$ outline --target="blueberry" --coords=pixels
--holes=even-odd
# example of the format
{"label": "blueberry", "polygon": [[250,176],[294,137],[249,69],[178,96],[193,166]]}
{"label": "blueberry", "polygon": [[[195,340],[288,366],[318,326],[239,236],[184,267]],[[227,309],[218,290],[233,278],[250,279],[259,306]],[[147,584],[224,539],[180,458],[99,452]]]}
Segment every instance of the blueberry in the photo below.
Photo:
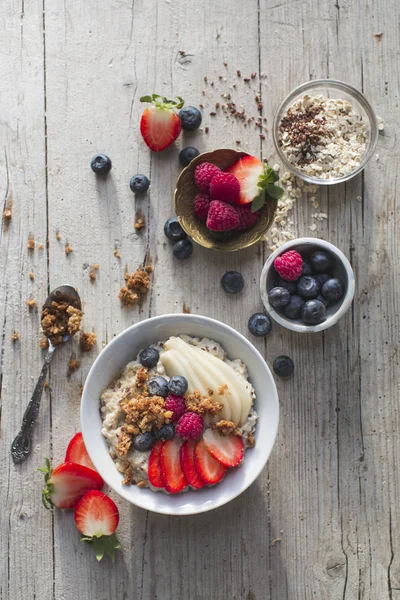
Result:
{"label": "blueberry", "polygon": [[343,283],[337,278],[331,278],[326,281],[323,285],[321,291],[322,295],[331,302],[335,302],[339,300],[343,296],[345,289]]}
{"label": "blueberry", "polygon": [[311,266],[309,262],[303,260],[302,273],[302,275],[312,275],[313,273]]}
{"label": "blueberry", "polygon": [[168,381],[164,377],[160,376],[154,376],[149,380],[148,385],[148,393],[152,396],[159,396],[165,398],[169,394],[168,385]]}
{"label": "blueberry", "polygon": [[239,292],[243,289],[244,285],[244,281],[243,277],[240,272],[234,271],[227,271],[221,279],[221,285],[225,292],[229,294],[235,294]]}
{"label": "blueberry", "polygon": [[317,281],[315,277],[306,275],[300,278],[297,283],[297,294],[306,299],[316,298],[320,291],[320,285],[318,281]]}
{"label": "blueberry", "polygon": [[172,217],[165,222],[164,229],[164,233],[167,238],[172,241],[177,241],[185,239],[187,235],[180,224],[176,217]]}
{"label": "blueberry", "polygon": [[275,308],[282,308],[290,303],[291,296],[290,292],[286,289],[282,287],[273,287],[268,293],[268,299],[271,305]]}
{"label": "blueberry", "polygon": [[302,319],[306,325],[316,325],[320,323],[325,319],[326,309],[323,303],[318,300],[313,299],[306,302],[304,305],[302,312]]}
{"label": "blueberry", "polygon": [[111,159],[107,155],[103,154],[98,154],[92,158],[90,164],[93,171],[97,174],[105,175],[111,170],[112,164]]}
{"label": "blueberry", "polygon": [[197,129],[200,125],[202,121],[202,115],[199,109],[195,107],[191,106],[186,106],[180,110],[179,115],[183,129],[191,131]]}
{"label": "blueberry", "polygon": [[168,389],[171,394],[178,396],[183,396],[186,392],[188,388],[188,382],[185,377],[177,375],[179,376],[174,376],[169,380],[168,385]]}
{"label": "blueberry", "polygon": [[175,243],[173,247],[173,254],[175,258],[179,260],[183,260],[187,259],[192,255],[193,251],[193,245],[192,241],[188,238],[186,238]]}
{"label": "blueberry", "polygon": [[179,156],[179,160],[180,164],[184,167],[188,166],[193,159],[200,154],[199,150],[193,147],[185,147],[180,151]]}
{"label": "blueberry", "polygon": [[304,300],[300,296],[296,295],[292,295],[289,304],[286,305],[283,310],[283,314],[290,319],[297,319],[301,317],[301,314],[304,303]]}
{"label": "blueberry", "polygon": [[296,294],[297,290],[297,281],[287,281],[279,277],[276,280],[276,282],[275,286],[278,287],[282,287],[286,289],[291,293],[289,294]]}
{"label": "blueberry", "polygon": [[326,281],[331,278],[331,276],[325,273],[323,273],[321,274],[315,275],[315,279],[319,282],[321,289],[322,287]]}
{"label": "blueberry", "polygon": [[224,242],[229,241],[233,238],[235,233],[234,230],[220,231],[215,231],[209,230],[208,232],[210,236],[214,241],[219,242]]}
{"label": "blueberry", "polygon": [[271,320],[267,314],[261,313],[254,313],[249,319],[248,323],[248,327],[251,333],[256,336],[259,337],[265,336],[269,334],[272,328],[272,324]]}
{"label": "blueberry", "polygon": [[332,268],[333,264],[332,258],[330,254],[324,251],[315,251],[310,257],[310,262],[312,270],[316,273],[323,273],[328,271]]}
{"label": "blueberry", "polygon": [[173,438],[175,433],[175,429],[174,425],[170,424],[164,424],[160,429],[156,430],[155,431],[155,435],[157,439],[162,439],[160,440],[166,441]]}
{"label": "blueberry", "polygon": [[293,374],[294,369],[294,365],[293,360],[289,357],[285,355],[281,355],[276,358],[273,363],[273,369],[275,373],[279,376],[284,378],[288,377]]}
{"label": "blueberry", "polygon": [[159,358],[159,353],[157,349],[152,347],[148,347],[143,349],[139,354],[139,360],[142,366],[149,368],[155,367],[157,365]]}
{"label": "blueberry", "polygon": [[330,303],[329,302],[322,294],[319,294],[316,299],[317,300],[321,302],[325,307],[326,308],[328,307]]}
{"label": "blueberry", "polygon": [[138,174],[133,176],[132,177],[129,184],[131,191],[136,194],[141,194],[147,192],[148,189],[150,184],[148,177],[142,174]]}
{"label": "blueberry", "polygon": [[136,450],[141,451],[146,451],[150,450],[153,446],[156,440],[154,433],[150,432],[144,432],[146,433],[139,434],[133,437],[133,445]]}

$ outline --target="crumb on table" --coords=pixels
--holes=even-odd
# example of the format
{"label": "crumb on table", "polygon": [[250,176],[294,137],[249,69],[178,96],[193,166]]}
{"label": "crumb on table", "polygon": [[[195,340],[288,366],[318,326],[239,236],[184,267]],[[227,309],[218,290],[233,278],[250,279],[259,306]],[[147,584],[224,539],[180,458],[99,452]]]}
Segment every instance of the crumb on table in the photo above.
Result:
{"label": "crumb on table", "polygon": [[49,342],[47,338],[46,337],[42,337],[39,343],[40,348],[45,349],[47,349],[49,345]]}
{"label": "crumb on table", "polygon": [[26,302],[26,303],[30,310],[32,309],[32,310],[36,308],[37,307],[37,303],[36,299],[28,299]]}
{"label": "crumb on table", "polygon": [[73,250],[69,243],[67,243],[65,247],[65,252],[67,256],[73,251]]}
{"label": "crumb on table", "polygon": [[68,363],[69,371],[71,372],[77,370],[80,366],[80,361],[73,357],[72,356]]}
{"label": "crumb on table", "polygon": [[42,250],[44,249],[44,245],[41,243],[39,244],[38,245],[38,250]]}
{"label": "crumb on table", "polygon": [[33,235],[28,238],[27,247],[29,251],[33,251],[35,247],[35,243]]}
{"label": "crumb on table", "polygon": [[11,221],[12,217],[12,212],[11,208],[5,208],[3,214],[3,220],[8,223]]}
{"label": "crumb on table", "polygon": [[29,276],[30,280],[34,280],[34,274],[33,272],[29,272]]}
{"label": "crumb on table", "polygon": [[135,306],[138,302],[139,298],[138,294],[134,293],[127,288],[128,287],[123,286],[122,288],[121,286],[118,296],[119,300],[120,298],[121,304],[125,307],[131,307]]}
{"label": "crumb on table", "polygon": [[114,248],[114,252],[113,250],[114,256],[118,259],[120,259],[121,258],[120,253],[118,248]]}
{"label": "crumb on table", "polygon": [[126,284],[120,288],[118,296],[123,306],[128,307],[135,306],[139,301],[148,291],[150,287],[150,279],[148,271],[146,269],[139,268],[132,274],[126,273],[124,277]]}
{"label": "crumb on table", "polygon": [[49,388],[49,382],[47,381],[45,381],[44,386],[44,388]]}
{"label": "crumb on table", "polygon": [[99,268],[99,264],[93,264],[91,268],[89,273],[89,277],[92,281],[96,280],[97,275],[96,272]]}
{"label": "crumb on table", "polygon": [[142,230],[146,225],[144,216],[139,213],[139,214],[136,215],[135,218],[134,228],[138,231]]}
{"label": "crumb on table", "polygon": [[182,312],[185,314],[189,314],[191,313],[190,308],[185,304],[187,303],[183,302]]}
{"label": "crumb on table", "polygon": [[145,269],[146,273],[150,273],[149,274],[153,272],[153,268],[152,265],[146,265],[144,268],[144,271]]}
{"label": "crumb on table", "polygon": [[14,331],[12,335],[11,336],[11,341],[15,342],[19,340],[20,338],[19,333],[15,331]]}
{"label": "crumb on table", "polygon": [[61,239],[61,235],[59,231],[57,231],[56,234],[56,239],[60,241]]}
{"label": "crumb on table", "polygon": [[95,345],[97,340],[97,336],[96,333],[92,332],[88,332],[82,331],[80,337],[80,347],[83,352],[90,352],[93,348]]}

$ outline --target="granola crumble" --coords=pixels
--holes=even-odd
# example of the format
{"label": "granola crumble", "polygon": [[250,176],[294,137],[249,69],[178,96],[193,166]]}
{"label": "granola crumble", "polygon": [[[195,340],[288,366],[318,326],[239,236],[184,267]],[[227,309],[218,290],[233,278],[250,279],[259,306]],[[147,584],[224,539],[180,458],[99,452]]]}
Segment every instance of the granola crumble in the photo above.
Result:
{"label": "granola crumble", "polygon": [[69,243],[67,243],[65,247],[65,252],[67,256],[73,251],[73,250]]}
{"label": "granola crumble", "polygon": [[49,342],[47,338],[46,337],[42,337],[39,343],[40,348],[45,349],[47,349],[49,346]]}
{"label": "granola crumble", "polygon": [[32,310],[36,308],[37,307],[37,303],[36,299],[28,299],[26,302],[26,303],[30,310],[32,309]]}
{"label": "granola crumble", "polygon": [[28,240],[27,247],[29,251],[33,251],[35,247],[35,243],[34,238],[33,236],[30,236]]}
{"label": "granola crumble", "polygon": [[3,214],[3,220],[8,223],[11,221],[12,217],[12,212],[11,208],[5,208]]}
{"label": "granola crumble", "polygon": [[120,402],[121,409],[125,414],[125,424],[133,426],[129,430],[132,434],[136,435],[142,432],[150,431],[154,427],[158,429],[171,419],[173,412],[165,410],[165,402],[164,398],[157,396],[150,397],[136,394],[130,397],[129,393],[126,398],[122,398]]}
{"label": "granola crumble", "polygon": [[56,234],[56,238],[59,242],[61,239],[61,235],[59,231],[57,231]]}
{"label": "granola crumble", "polygon": [[59,302],[53,301],[50,307],[44,307],[42,313],[42,318],[41,323],[43,332],[51,341],[53,345],[59,345],[63,340],[64,335],[68,334],[72,336],[75,335],[80,328],[82,316],[82,311],[66,302]]}
{"label": "granola crumble", "polygon": [[215,425],[215,427],[221,435],[226,436],[233,434],[234,435],[239,435],[240,433],[238,429],[237,424],[231,421],[227,420],[219,420]]}
{"label": "granola crumble", "polygon": [[14,331],[12,335],[11,336],[11,341],[15,342],[19,340],[20,338],[19,333],[15,331]]}
{"label": "granola crumble", "polygon": [[249,433],[246,439],[246,444],[249,448],[253,448],[254,447],[256,442],[255,439],[254,435],[251,433]]}
{"label": "granola crumble", "polygon": [[217,394],[218,396],[222,396],[224,395],[226,390],[228,390],[228,385],[226,384],[219,386],[217,390]]}
{"label": "granola crumble", "polygon": [[99,264],[93,264],[91,268],[89,273],[89,277],[92,281],[96,280],[97,275],[96,272],[99,268]]}
{"label": "granola crumble", "polygon": [[121,258],[120,253],[118,248],[114,248],[114,249],[113,253],[116,258],[119,259]]}
{"label": "granola crumble", "polygon": [[76,370],[80,367],[80,361],[75,358],[71,358],[68,363],[69,371],[72,372]]}
{"label": "granola crumble", "polygon": [[121,286],[118,296],[119,300],[120,298],[121,304],[125,307],[132,307],[134,306],[138,303],[139,299],[139,295],[129,290],[127,287],[123,286],[122,288]]}
{"label": "granola crumble", "polygon": [[199,390],[194,390],[192,394],[188,395],[185,399],[186,408],[190,411],[198,414],[202,416],[206,414],[209,414],[213,416],[219,414],[223,409],[223,404],[213,399],[212,397],[202,396]]}
{"label": "granola crumble", "polygon": [[80,337],[80,342],[79,340],[80,347],[83,352],[90,352],[93,348],[95,345],[97,340],[97,336],[96,333],[92,332],[88,332],[82,331]]}
{"label": "granola crumble", "polygon": [[124,277],[127,284],[120,289],[118,296],[123,306],[129,307],[130,306],[135,306],[139,301],[148,291],[150,287],[150,278],[147,269],[139,268],[132,274],[126,273]]}

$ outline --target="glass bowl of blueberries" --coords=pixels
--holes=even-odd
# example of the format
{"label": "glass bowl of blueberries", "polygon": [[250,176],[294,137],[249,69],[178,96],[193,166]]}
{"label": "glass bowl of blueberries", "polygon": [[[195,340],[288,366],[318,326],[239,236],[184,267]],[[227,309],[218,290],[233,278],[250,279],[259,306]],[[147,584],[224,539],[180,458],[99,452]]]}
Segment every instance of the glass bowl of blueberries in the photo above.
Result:
{"label": "glass bowl of blueberries", "polygon": [[288,329],[299,332],[319,332],[336,324],[349,308],[354,297],[355,283],[352,267],[342,251],[329,242],[314,238],[299,238],[286,243],[271,254],[264,266],[261,274],[260,287],[261,296],[266,310],[275,321]]}

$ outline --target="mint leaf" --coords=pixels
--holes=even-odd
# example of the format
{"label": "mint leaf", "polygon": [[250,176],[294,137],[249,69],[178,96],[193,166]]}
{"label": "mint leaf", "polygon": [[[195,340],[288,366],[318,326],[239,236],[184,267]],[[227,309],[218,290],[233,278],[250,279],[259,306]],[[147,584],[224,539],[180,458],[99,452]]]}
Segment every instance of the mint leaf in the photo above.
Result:
{"label": "mint leaf", "polygon": [[266,188],[266,191],[268,195],[275,199],[279,199],[283,196],[284,190],[280,187],[273,184],[268,184]]}
{"label": "mint leaf", "polygon": [[253,200],[251,204],[251,211],[252,213],[256,212],[262,208],[264,206],[265,202],[265,197],[264,193],[262,193]]}

